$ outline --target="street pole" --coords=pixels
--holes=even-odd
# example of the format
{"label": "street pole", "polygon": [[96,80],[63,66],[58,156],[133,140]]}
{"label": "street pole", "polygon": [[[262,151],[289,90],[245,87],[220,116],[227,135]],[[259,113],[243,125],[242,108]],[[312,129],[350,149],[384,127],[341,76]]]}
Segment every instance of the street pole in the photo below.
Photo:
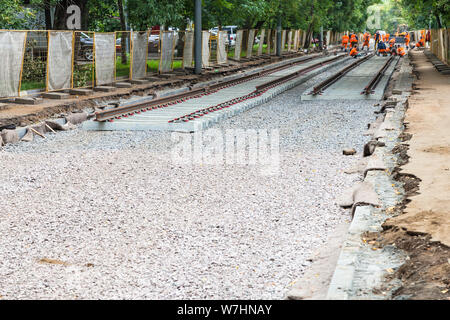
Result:
{"label": "street pole", "polygon": [[195,70],[195,74],[201,74],[202,72],[202,7],[201,9],[202,0],[195,0],[195,17],[194,24],[195,22],[194,31],[194,40]]}
{"label": "street pole", "polygon": [[320,29],[320,37],[319,44],[319,48],[322,52],[323,48],[323,26],[321,26]]}
{"label": "street pole", "polygon": [[277,39],[276,50],[277,56],[281,57],[282,53],[282,47],[281,49],[282,43],[282,32],[281,30],[282,26],[281,13],[280,13],[278,18],[277,35]]}

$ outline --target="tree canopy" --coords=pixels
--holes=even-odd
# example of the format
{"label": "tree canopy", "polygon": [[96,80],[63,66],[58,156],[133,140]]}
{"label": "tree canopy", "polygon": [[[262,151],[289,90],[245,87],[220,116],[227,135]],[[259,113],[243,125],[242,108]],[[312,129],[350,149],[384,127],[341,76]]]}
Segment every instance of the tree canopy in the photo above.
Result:
{"label": "tree canopy", "polygon": [[[450,1],[444,0],[282,0],[202,0],[203,20],[203,28],[208,29],[215,26],[236,25],[241,28],[274,28],[280,16],[283,28],[298,28],[317,32],[322,25],[325,30],[343,31],[348,30],[363,31],[368,28],[367,22],[370,13],[374,9],[381,13],[381,29],[393,29],[399,24],[409,24],[410,28],[426,28],[430,23],[435,27],[447,27],[450,14]],[[82,29],[96,31],[118,31],[123,29],[125,17],[129,27],[135,30],[146,30],[156,25],[170,26],[184,29],[194,14],[194,0],[31,0],[9,0],[0,2],[0,28],[15,29],[30,25],[29,21],[41,17],[41,24],[48,29],[64,29],[67,16],[66,10],[69,5],[76,4],[82,9]],[[53,12],[55,19],[50,19]]]}

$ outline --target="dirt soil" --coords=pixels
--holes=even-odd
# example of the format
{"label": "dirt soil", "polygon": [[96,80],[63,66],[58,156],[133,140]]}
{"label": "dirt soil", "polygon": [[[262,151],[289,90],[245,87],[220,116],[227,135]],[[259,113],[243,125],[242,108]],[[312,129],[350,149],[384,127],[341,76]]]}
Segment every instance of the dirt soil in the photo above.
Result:
{"label": "dirt soil", "polygon": [[397,270],[388,270],[389,275],[385,285],[377,290],[386,291],[391,285],[389,280],[400,279],[402,284],[393,294],[392,299],[437,299],[450,300],[450,126],[450,77],[439,74],[427,59],[423,52],[414,50],[410,54],[418,79],[414,85],[416,90],[410,98],[405,120],[404,142],[393,150],[399,155],[399,166],[396,170],[396,179],[404,184],[406,194],[404,202],[395,209],[396,216],[384,222],[382,233],[368,233],[364,235],[365,239],[380,247],[392,244],[408,253],[407,261]]}
{"label": "dirt soil", "polygon": [[[439,74],[427,59],[423,52],[413,50],[411,54],[411,59],[419,76],[414,86],[418,89],[410,98],[408,109],[406,113],[405,122],[407,128],[405,132],[412,135],[408,143],[409,147],[408,151],[409,161],[401,169],[402,174],[412,175],[420,179],[418,194],[408,197],[411,201],[406,207],[403,215],[388,220],[385,225],[389,227],[399,227],[410,231],[431,235],[431,241],[439,242],[450,247],[450,112],[450,77]],[[420,88],[427,88],[427,90],[420,90]]]}

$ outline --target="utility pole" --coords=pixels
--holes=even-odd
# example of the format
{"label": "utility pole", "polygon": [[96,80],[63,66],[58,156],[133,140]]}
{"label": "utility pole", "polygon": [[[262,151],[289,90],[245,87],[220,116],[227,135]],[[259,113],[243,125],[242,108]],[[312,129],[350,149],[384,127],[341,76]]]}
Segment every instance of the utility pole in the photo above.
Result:
{"label": "utility pole", "polygon": [[281,8],[281,3],[280,1],[279,7],[278,20],[277,31],[277,35],[276,52],[277,56],[281,57],[282,53],[282,47],[281,49],[282,43],[282,30],[281,32],[282,27]]}
{"label": "utility pole", "polygon": [[323,49],[323,26],[321,26],[320,28],[320,32],[319,47],[320,51],[324,50]]}
{"label": "utility pole", "polygon": [[195,63],[195,74],[201,74],[202,72],[202,10],[201,6],[202,4],[202,0],[195,0],[195,17],[194,24],[195,22],[194,31],[194,41]]}

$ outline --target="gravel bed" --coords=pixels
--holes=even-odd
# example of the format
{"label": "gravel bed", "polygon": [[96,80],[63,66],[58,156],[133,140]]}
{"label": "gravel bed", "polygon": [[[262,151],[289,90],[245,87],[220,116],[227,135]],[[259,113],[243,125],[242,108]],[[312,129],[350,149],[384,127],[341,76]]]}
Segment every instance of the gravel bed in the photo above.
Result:
{"label": "gravel bed", "polygon": [[85,132],[79,129],[37,139],[33,142],[6,146],[0,153],[0,233],[4,235],[0,239],[0,298],[12,299],[280,299],[310,263],[307,259],[324,242],[338,224],[350,220],[350,212],[337,207],[335,200],[340,191],[350,186],[359,177],[342,173],[358,159],[341,155],[343,148],[354,147],[360,155],[367,138],[362,135],[373,118],[373,102],[299,101],[302,92],[334,71],[330,70],[310,81],[279,96],[268,103],[223,122],[215,129],[280,129],[280,173],[276,175],[262,175],[259,166],[225,165],[202,165],[182,166],[171,161],[171,134],[162,132]]}

